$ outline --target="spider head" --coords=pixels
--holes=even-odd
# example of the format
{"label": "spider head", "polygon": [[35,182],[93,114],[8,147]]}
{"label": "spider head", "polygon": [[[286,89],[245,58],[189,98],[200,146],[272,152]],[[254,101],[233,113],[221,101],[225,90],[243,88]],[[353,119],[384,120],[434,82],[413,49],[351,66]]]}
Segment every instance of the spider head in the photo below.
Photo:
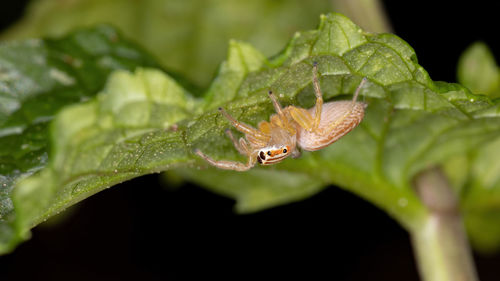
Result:
{"label": "spider head", "polygon": [[292,151],[291,147],[287,145],[283,145],[281,146],[275,146],[265,147],[259,150],[257,157],[258,162],[263,165],[269,165],[277,163],[283,160],[290,155],[291,155]]}

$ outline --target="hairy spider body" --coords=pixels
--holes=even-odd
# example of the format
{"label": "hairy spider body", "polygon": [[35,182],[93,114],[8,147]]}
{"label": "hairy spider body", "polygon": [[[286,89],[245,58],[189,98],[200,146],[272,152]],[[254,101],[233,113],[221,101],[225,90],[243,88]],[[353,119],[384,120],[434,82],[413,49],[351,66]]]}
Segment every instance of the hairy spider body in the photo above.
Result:
{"label": "hairy spider body", "polygon": [[313,82],[316,98],[316,105],[309,110],[293,106],[289,106],[283,109],[271,91],[269,96],[277,113],[272,115],[269,122],[263,121],[258,124],[258,129],[237,121],[222,108],[218,109],[231,123],[237,130],[245,134],[245,138],[235,139],[230,130],[226,130],[226,133],[232,141],[236,149],[242,154],[248,156],[247,164],[231,161],[216,161],[206,155],[198,149],[194,152],[212,165],[222,169],[245,171],[253,167],[257,163],[264,165],[270,165],[280,162],[289,156],[296,157],[300,155],[299,147],[308,151],[318,150],[331,144],[352,130],[363,120],[366,103],[357,102],[358,93],[366,81],[365,77],[356,90],[352,101],[337,101],[323,104],[322,95],[317,76],[317,64],[313,66]]}
{"label": "hairy spider body", "polygon": [[[346,101],[324,103],[320,123],[318,127],[319,133],[315,131],[308,131],[302,128],[299,129],[297,135],[297,142],[300,147],[308,151],[315,151],[330,145],[359,125],[364,116],[365,103]],[[313,114],[313,108],[308,111]]]}

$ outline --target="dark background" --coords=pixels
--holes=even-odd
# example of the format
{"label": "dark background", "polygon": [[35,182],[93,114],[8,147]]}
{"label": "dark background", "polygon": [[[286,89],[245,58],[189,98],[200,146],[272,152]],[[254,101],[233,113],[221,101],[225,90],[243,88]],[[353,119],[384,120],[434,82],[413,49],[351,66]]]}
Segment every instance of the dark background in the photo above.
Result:
{"label": "dark background", "polygon": [[[331,187],[307,200],[249,215],[235,215],[232,211],[234,201],[213,194],[195,186],[187,185],[180,188],[166,188],[157,174],[135,179],[92,196],[66,212],[68,218],[52,224],[39,226],[34,229],[32,239],[22,244],[11,254],[0,258],[0,280],[42,279],[47,280],[151,280],[222,277],[237,279],[245,277],[283,279],[292,277],[313,280],[325,277],[331,280],[419,280],[408,233],[382,211],[359,198],[336,187]],[[485,41],[499,57],[498,22],[499,3],[475,1],[471,3],[435,1],[384,1],[395,32],[416,50],[420,63],[430,74],[433,79],[454,82],[457,59],[467,46],[477,40]],[[500,254],[492,256],[475,256],[480,280],[497,280],[500,275]],[[22,15],[25,1],[10,1],[2,4],[0,12],[0,30]]]}

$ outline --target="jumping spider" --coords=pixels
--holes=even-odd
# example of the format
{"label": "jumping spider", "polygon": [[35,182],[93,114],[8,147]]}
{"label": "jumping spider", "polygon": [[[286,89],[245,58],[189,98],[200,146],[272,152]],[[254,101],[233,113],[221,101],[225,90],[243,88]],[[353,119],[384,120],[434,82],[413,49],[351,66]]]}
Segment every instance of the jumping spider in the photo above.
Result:
{"label": "jumping spider", "polygon": [[232,141],[235,147],[241,154],[248,156],[247,164],[231,161],[216,161],[206,155],[197,148],[194,152],[212,165],[222,169],[241,171],[249,170],[258,162],[263,165],[268,165],[277,163],[289,156],[296,157],[300,155],[299,147],[308,151],[313,151],[321,149],[333,143],[356,127],[363,120],[366,103],[356,101],[359,93],[367,79],[363,78],[356,90],[352,101],[336,101],[323,104],[322,94],[319,86],[317,62],[313,64],[313,85],[316,97],[316,103],[314,107],[307,109],[293,106],[289,106],[283,109],[273,93],[269,90],[269,96],[277,113],[271,116],[269,122],[263,121],[258,124],[258,129],[237,121],[220,106],[219,111],[227,118],[236,129],[245,134],[245,138],[240,138],[238,142],[227,128],[226,133]]}

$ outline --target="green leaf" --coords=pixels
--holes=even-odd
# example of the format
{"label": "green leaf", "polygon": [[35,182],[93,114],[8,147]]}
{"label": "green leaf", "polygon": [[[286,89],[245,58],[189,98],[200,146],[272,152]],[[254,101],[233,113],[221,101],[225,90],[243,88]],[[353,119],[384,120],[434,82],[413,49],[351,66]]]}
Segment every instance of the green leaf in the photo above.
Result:
{"label": "green leaf", "polygon": [[248,44],[241,42],[230,40],[229,47],[228,59],[222,63],[217,76],[211,85],[204,97],[205,101],[204,104],[206,109],[214,108],[218,106],[234,99],[237,91],[246,77],[249,73],[258,71],[266,62],[266,58],[258,51]]}
{"label": "green leaf", "polygon": [[492,98],[500,97],[500,73],[494,57],[487,45],[481,42],[476,42],[469,47],[462,55],[458,64],[458,81],[462,84],[470,89],[474,93],[486,95]]}
{"label": "green leaf", "polygon": [[[462,206],[466,227],[473,245],[478,250],[484,252],[492,252],[500,249],[500,179],[498,171],[500,170],[500,139],[494,134],[489,138],[487,143],[456,157],[446,165],[447,174],[462,197]],[[462,54],[458,66],[458,80],[475,93],[495,98],[500,97],[500,80],[499,69],[491,52],[487,45],[481,42],[475,42]],[[499,110],[497,105],[477,113],[485,118],[497,116]]]}
{"label": "green leaf", "polygon": [[[417,228],[426,215],[426,211],[412,189],[411,180],[419,171],[431,165],[448,164],[456,154],[462,154],[498,135],[498,105],[483,97],[474,95],[458,84],[434,83],[418,63],[413,49],[396,36],[387,34],[375,35],[365,34],[350,21],[339,15],[323,16],[319,30],[297,34],[286,50],[257,73],[248,75],[233,102],[225,105],[238,120],[255,125],[261,120],[266,120],[273,110],[264,93],[270,89],[280,94],[282,103],[311,107],[315,101],[311,83],[311,61],[319,62],[322,89],[327,100],[339,95],[352,93],[364,75],[371,80],[362,92],[369,104],[364,121],[357,129],[326,149],[316,152],[304,152],[300,159],[289,159],[273,167],[256,168],[244,174],[226,172],[211,168],[205,171],[186,169],[175,170],[183,177],[237,200],[237,210],[241,212],[251,212],[307,197],[329,184],[336,184],[357,194],[384,209],[410,230]],[[222,130],[231,126],[219,116],[215,128],[204,128],[196,126],[192,131],[200,131],[208,139],[212,130],[219,130],[219,136],[210,141],[192,145],[217,159],[235,159],[243,162]],[[287,191],[283,187],[283,181],[304,176],[310,178],[298,189],[290,185]],[[268,114],[259,114],[257,107],[261,108]],[[265,180],[261,170],[266,170]],[[261,97],[251,99],[252,94]]]}
{"label": "green leaf", "polygon": [[[12,201],[10,195],[14,184],[18,179],[27,177],[43,168],[48,163],[49,140],[48,123],[60,109],[69,104],[78,103],[92,98],[103,86],[109,73],[116,69],[132,69],[139,65],[148,66],[156,66],[152,59],[139,48],[123,39],[117,31],[107,26],[101,26],[77,32],[61,39],[33,40],[5,43],[0,46],[0,252],[11,247],[9,240],[13,237],[14,233],[10,224],[14,217]],[[78,122],[78,118],[67,121]]]}
{"label": "green leaf", "polygon": [[318,14],[332,12],[332,1],[307,1],[297,0],[279,1],[257,0],[248,1],[220,0],[193,0],[187,1],[157,0],[72,0],[63,4],[49,0],[33,0],[24,18],[4,34],[2,38],[20,38],[63,35],[75,28],[100,23],[112,24],[124,32],[126,36],[147,47],[159,60],[164,67],[176,72],[203,87],[209,84],[219,64],[224,58],[227,49],[227,42],[231,39],[244,40],[257,47],[266,56],[273,55],[283,47],[296,30],[315,28]]}
{"label": "green leaf", "polygon": [[324,188],[325,184],[322,180],[316,179],[307,173],[272,169],[258,169],[256,168],[235,177],[233,171],[220,170],[202,171],[196,171],[192,169],[174,170],[179,174],[190,179],[194,182],[204,186],[216,193],[232,198],[237,200],[236,211],[243,213],[254,212],[295,201],[304,199],[316,193]]}
{"label": "green leaf", "polygon": [[451,178],[457,178],[457,174],[461,172],[462,181],[459,181],[457,185],[462,191],[463,197],[462,204],[465,215],[465,219],[466,227],[470,235],[471,241],[474,247],[481,252],[491,253],[500,249],[500,176],[498,171],[500,170],[500,161],[498,160],[500,156],[500,137],[492,137],[488,143],[471,151],[464,157],[466,160],[455,160],[462,163],[461,168],[449,173]]}
{"label": "green leaf", "polygon": [[[114,184],[143,174],[171,169],[184,178],[201,184],[214,191],[238,199],[237,208],[240,212],[251,212],[305,198],[317,192],[327,185],[334,184],[353,192],[385,210],[410,231],[418,229],[427,218],[427,211],[411,187],[411,180],[416,173],[430,166],[442,164],[449,166],[457,157],[500,136],[499,102],[473,94],[459,85],[433,81],[418,63],[413,49],[397,36],[386,34],[375,35],[364,32],[347,18],[337,13],[321,17],[319,29],[296,34],[283,52],[269,60],[247,44],[235,41],[230,44],[229,56],[204,98],[194,99],[169,77],[155,70],[139,69],[133,74],[119,71],[113,75],[103,92],[89,102],[66,108],[55,118],[51,128],[52,148],[48,166],[39,173],[19,182],[14,191],[14,204],[17,212],[16,231],[25,237],[31,227],[78,201]],[[284,106],[292,105],[310,108],[315,100],[312,84],[312,64],[318,62],[321,86],[326,101],[349,99],[363,77],[369,78],[360,95],[368,104],[363,122],[349,134],[327,148],[316,152],[304,152],[300,159],[290,159],[270,167],[257,167],[246,173],[216,170],[192,153],[196,147],[215,159],[244,161],[223,131],[231,125],[213,108],[220,105],[240,121],[253,125],[268,118],[274,111],[266,92],[273,89]],[[79,122],[71,122],[77,115]]]}
{"label": "green leaf", "polygon": [[69,107],[60,112],[52,123],[52,132],[53,148],[49,164],[41,173],[23,180],[14,191],[14,202],[16,207],[18,227],[21,235],[26,237],[26,231],[31,227],[58,213],[73,204],[101,190],[124,180],[148,173],[163,170],[189,160],[181,132],[175,132],[175,128],[170,128],[174,123],[190,116],[195,104],[193,99],[174,81],[158,70],[147,70],[139,69],[133,74],[123,71],[113,72],[103,92],[95,99],[90,102]]}
{"label": "green leaf", "polygon": [[490,138],[486,144],[468,151],[464,154],[457,155],[451,158],[445,165],[445,171],[457,193],[461,195],[461,208],[464,215],[465,224],[472,244],[476,250],[487,253],[497,251],[500,247],[500,177],[498,172],[500,168],[499,154],[500,148],[500,138],[496,136]]}
{"label": "green leaf", "polygon": [[500,246],[500,179],[498,176],[498,171],[500,166],[498,161],[500,145],[498,138],[477,151],[473,152],[470,158],[470,172],[466,173],[467,177],[464,188],[465,192],[463,206],[465,213],[465,220],[467,231],[469,232],[473,246],[482,252],[492,252],[498,250]]}
{"label": "green leaf", "polygon": [[[232,108],[235,116],[247,123],[255,125],[261,120],[267,119],[272,110],[270,103],[264,96],[264,92],[269,89],[285,96],[281,99],[286,103],[309,107],[313,106],[314,96],[311,84],[311,61],[319,62],[322,89],[326,98],[352,93],[364,75],[371,79],[362,94],[371,97],[364,122],[357,129],[336,143],[321,151],[304,153],[300,159],[290,159],[281,164],[263,169],[277,171],[275,176],[269,175],[263,180],[258,175],[260,167],[247,173],[256,173],[255,180],[247,180],[247,174],[232,173],[232,180],[226,172],[217,170],[199,171],[184,169],[177,171],[185,178],[206,186],[214,191],[237,199],[237,209],[242,212],[250,212],[273,206],[269,204],[263,205],[252,199],[267,182],[267,190],[272,190],[287,177],[292,179],[294,175],[308,175],[310,184],[303,184],[303,190],[289,189],[290,198],[286,199],[287,193],[268,191],[263,201],[277,204],[297,200],[316,192],[328,184],[335,184],[352,191],[383,208],[409,228],[416,227],[426,212],[411,188],[410,181],[417,172],[430,165],[443,163],[457,152],[461,152],[487,140],[489,136],[497,134],[498,124],[496,119],[477,119],[481,111],[493,109],[489,100],[472,94],[458,85],[432,82],[425,71],[417,64],[415,52],[401,39],[389,34],[375,35],[364,34],[350,21],[339,15],[322,17],[322,22],[318,31],[301,33],[294,38],[283,54],[269,63],[280,65],[273,71],[266,69],[248,77],[243,83],[234,102],[225,106]],[[225,138],[222,129],[231,126],[221,118],[220,137],[212,141],[197,145],[203,151],[215,151],[211,154],[218,159],[238,159],[230,141]],[[240,106],[249,102],[247,85],[252,85],[253,92],[261,97],[254,106]],[[262,116],[253,113],[257,104],[269,113]],[[301,196],[295,192],[302,192]]]}

